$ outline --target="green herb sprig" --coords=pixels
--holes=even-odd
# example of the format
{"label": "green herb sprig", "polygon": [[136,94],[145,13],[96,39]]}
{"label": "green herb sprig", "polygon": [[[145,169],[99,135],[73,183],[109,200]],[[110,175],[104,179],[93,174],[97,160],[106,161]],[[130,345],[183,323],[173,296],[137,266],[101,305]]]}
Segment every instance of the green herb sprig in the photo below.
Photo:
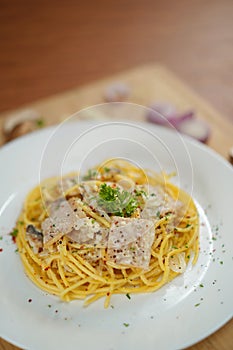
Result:
{"label": "green herb sprig", "polygon": [[97,170],[93,169],[89,169],[86,175],[84,175],[82,179],[85,181],[89,180],[93,180],[96,179],[96,178],[98,174]]}
{"label": "green herb sprig", "polygon": [[133,196],[130,192],[123,190],[121,190],[117,187],[114,188],[110,186],[105,183],[104,183],[100,186],[100,190],[98,195],[97,204],[104,210],[108,213],[114,213],[114,215],[124,217],[130,217],[134,212],[138,206],[139,205],[137,200],[135,196]]}

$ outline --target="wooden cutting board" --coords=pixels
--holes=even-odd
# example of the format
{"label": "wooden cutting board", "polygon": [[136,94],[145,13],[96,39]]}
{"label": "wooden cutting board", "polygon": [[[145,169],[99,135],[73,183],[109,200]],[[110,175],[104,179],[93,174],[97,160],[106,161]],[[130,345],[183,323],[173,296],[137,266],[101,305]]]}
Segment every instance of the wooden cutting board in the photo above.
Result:
{"label": "wooden cutting board", "polygon": [[[155,101],[167,101],[173,103],[181,112],[189,110],[195,110],[200,118],[207,121],[210,124],[212,132],[208,145],[226,158],[227,157],[229,149],[233,144],[233,124],[216,111],[205,101],[174,75],[166,68],[160,65],[152,64],[135,68],[79,88],[49,97],[24,106],[23,108],[32,108],[39,112],[43,117],[46,125],[56,124],[83,108],[104,102],[104,92],[107,86],[115,82],[121,82],[125,83],[129,86],[131,91],[127,101],[143,105],[148,106]],[[11,113],[20,111],[22,108],[17,110],[0,114],[0,144],[4,143],[4,139],[1,131],[5,119],[9,117]]]}
{"label": "wooden cutting board", "polygon": [[[80,110],[80,109],[104,102],[104,92],[107,86],[115,82],[127,83],[131,91],[127,101],[147,106],[156,101],[164,101],[173,103],[181,113],[190,110],[197,111],[198,117],[208,122],[211,128],[211,136],[208,145],[227,159],[229,148],[233,146],[233,124],[216,111],[205,101],[174,75],[165,67],[155,64],[151,64],[135,68],[79,88],[49,97],[24,106],[20,109],[0,114],[0,145],[4,143],[4,139],[2,129],[6,119],[14,112],[18,112],[25,108],[33,109],[37,111],[42,115],[46,126],[58,123]],[[229,321],[226,325],[209,337],[201,342],[191,347],[190,350],[205,350],[209,349],[216,350],[227,350],[232,348],[232,341],[233,321]],[[7,350],[15,350],[19,349],[3,340],[0,340],[0,349]],[[143,116],[136,119],[143,120]]]}

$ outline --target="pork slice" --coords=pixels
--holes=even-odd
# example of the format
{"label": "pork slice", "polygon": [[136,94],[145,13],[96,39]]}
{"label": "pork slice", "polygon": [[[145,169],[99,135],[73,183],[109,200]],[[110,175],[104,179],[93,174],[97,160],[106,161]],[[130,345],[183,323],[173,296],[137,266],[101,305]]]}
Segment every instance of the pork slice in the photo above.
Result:
{"label": "pork slice", "polygon": [[129,218],[113,217],[112,225],[111,225],[109,233],[108,246],[107,252],[108,254],[108,260],[118,265],[123,265],[136,267],[144,269],[148,269],[150,261],[151,255],[151,247],[153,243],[155,235],[154,222],[151,220],[133,218]]}
{"label": "pork slice", "polygon": [[45,244],[56,237],[60,237],[62,234],[66,234],[72,231],[75,224],[76,224],[77,218],[70,204],[66,200],[60,199],[53,202],[49,207],[50,217],[44,220],[42,224],[43,242]]}
{"label": "pork slice", "polygon": [[87,217],[86,218],[82,218],[78,220],[74,226],[74,230],[73,230],[69,233],[67,235],[71,240],[79,244],[86,244],[94,246],[99,245],[105,247],[107,246],[108,236],[108,232],[109,230],[101,225],[95,220],[91,218]]}
{"label": "pork slice", "polygon": [[81,209],[79,203],[79,199],[75,198],[72,198],[68,201],[61,199],[57,200],[50,205],[49,209],[50,217],[44,220],[42,224],[43,242],[45,244],[52,240],[59,239],[62,235],[66,235],[71,240],[80,244],[89,244],[94,246],[99,244],[106,247],[107,245],[108,233],[108,229],[102,226],[95,220],[86,216],[85,212]]}
{"label": "pork slice", "polygon": [[74,187],[78,182],[78,176],[69,175],[59,179],[58,177],[45,180],[42,183],[41,190],[42,188],[42,196],[44,201],[46,205],[48,205],[62,197],[64,193],[65,192],[70,188]]}
{"label": "pork slice", "polygon": [[73,241],[79,244],[86,244],[95,246],[96,245],[100,245],[106,247],[107,245],[108,233],[108,229],[99,224],[95,219],[88,217],[85,212],[81,209],[80,204],[80,199],[76,198],[70,198],[69,202],[75,214],[79,219],[75,222],[74,228],[67,236]]}
{"label": "pork slice", "polygon": [[160,186],[153,187],[149,185],[148,195],[145,201],[144,207],[141,213],[141,218],[153,220],[158,220],[162,216],[164,216],[169,213],[173,213],[173,222],[174,226],[178,221],[179,222],[184,213],[184,208],[183,203],[178,200],[174,200],[169,194],[165,193],[162,187]]}
{"label": "pork slice", "polygon": [[70,203],[71,208],[76,216],[79,218],[84,218],[86,217],[86,213],[82,210],[81,205],[82,204],[80,199],[75,197],[71,197],[68,201],[69,205]]}

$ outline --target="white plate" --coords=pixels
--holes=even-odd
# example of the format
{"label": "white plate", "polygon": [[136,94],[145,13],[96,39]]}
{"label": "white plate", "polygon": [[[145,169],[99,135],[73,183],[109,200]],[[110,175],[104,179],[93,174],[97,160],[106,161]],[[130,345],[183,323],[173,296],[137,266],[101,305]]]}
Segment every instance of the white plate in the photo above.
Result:
{"label": "white plate", "polygon": [[[169,130],[142,123],[128,124],[120,123],[102,124],[90,122],[65,123],[60,129],[48,128],[17,140],[2,148],[0,152],[0,180],[1,185],[0,198],[0,249],[0,279],[1,283],[0,314],[0,328],[2,337],[20,347],[34,350],[93,349],[100,350],[121,349],[174,349],[186,347],[204,338],[219,328],[232,317],[233,303],[233,286],[232,279],[233,271],[232,232],[233,182],[232,168],[219,156],[208,148],[187,138],[182,139],[178,134]],[[124,295],[113,296],[110,309],[103,309],[103,299],[84,309],[81,301],[74,301],[68,304],[60,301],[55,297],[47,294],[39,289],[26,277],[15,245],[8,234],[14,225],[27,191],[39,182],[39,178],[64,173],[71,170],[84,169],[112,156],[128,158],[140,165],[159,170],[176,171],[178,175],[174,179],[175,183],[191,193],[196,201],[201,219],[200,256],[195,268],[188,267],[186,272],[155,293],[139,295],[132,295],[130,300]]]}

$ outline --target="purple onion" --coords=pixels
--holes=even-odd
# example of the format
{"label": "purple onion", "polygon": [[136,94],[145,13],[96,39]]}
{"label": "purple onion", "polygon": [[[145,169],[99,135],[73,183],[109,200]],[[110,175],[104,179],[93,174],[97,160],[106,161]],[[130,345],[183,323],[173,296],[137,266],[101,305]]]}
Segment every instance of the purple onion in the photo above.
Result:
{"label": "purple onion", "polygon": [[176,128],[180,132],[190,136],[196,139],[201,142],[205,143],[208,141],[210,134],[210,128],[208,124],[200,119],[196,118],[194,111],[188,111],[182,114],[178,113],[174,105],[167,103],[155,103],[150,106],[150,110],[148,112],[146,116],[146,120],[152,123],[172,128],[172,127]]}
{"label": "purple onion", "polygon": [[173,127],[178,128],[178,127],[183,121],[191,119],[195,116],[193,111],[189,111],[182,114],[179,114],[176,109],[172,104],[166,103],[155,103],[149,107],[150,109],[147,114],[146,116],[146,120],[153,123],[164,126]]}

